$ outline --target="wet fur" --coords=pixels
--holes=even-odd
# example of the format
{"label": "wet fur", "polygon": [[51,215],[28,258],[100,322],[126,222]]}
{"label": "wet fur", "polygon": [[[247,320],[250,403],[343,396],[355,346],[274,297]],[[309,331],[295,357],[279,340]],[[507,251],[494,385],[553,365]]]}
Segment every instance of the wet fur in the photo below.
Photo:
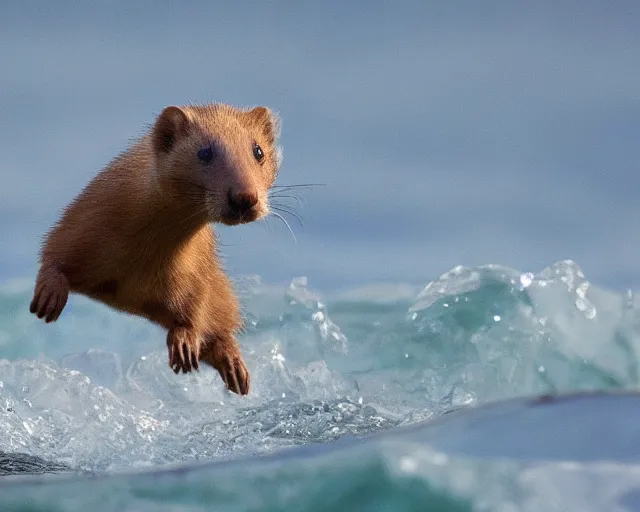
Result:
{"label": "wet fur", "polygon": [[[85,295],[118,310],[146,318],[166,329],[170,365],[176,373],[198,369],[198,362],[205,362],[218,370],[229,389],[242,395],[249,392],[250,378],[235,337],[242,324],[237,298],[218,258],[211,222],[222,222],[231,225],[257,220],[268,213],[268,192],[276,177],[281,158],[277,144],[278,120],[266,107],[243,110],[221,104],[190,107],[167,107],[158,118],[149,133],[109,164],[65,210],[63,216],[48,234],[41,252],[41,262],[30,310],[48,323],[57,320],[65,306],[70,292]],[[239,213],[231,208],[229,198],[234,195],[256,199],[256,204],[247,212]],[[215,145],[215,159],[206,166],[196,156],[198,150],[209,145]],[[256,161],[252,151],[252,142],[257,142],[266,154],[262,162]]]}

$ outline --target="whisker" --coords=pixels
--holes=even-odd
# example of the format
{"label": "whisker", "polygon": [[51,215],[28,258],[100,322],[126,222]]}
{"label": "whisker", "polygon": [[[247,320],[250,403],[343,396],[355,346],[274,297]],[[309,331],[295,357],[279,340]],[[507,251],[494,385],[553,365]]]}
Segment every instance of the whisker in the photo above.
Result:
{"label": "whisker", "polygon": [[278,213],[272,210],[271,214],[280,219],[286,226],[291,234],[293,238],[295,243],[297,243],[297,240],[288,222],[287,221],[283,216]]}
{"label": "whisker", "polygon": [[285,185],[274,185],[270,188],[276,189],[280,189],[284,190],[298,188],[307,188],[321,186],[326,186],[326,184],[318,183],[305,183],[307,184]]}
{"label": "whisker", "polygon": [[294,212],[280,205],[273,205],[272,203],[271,208],[272,209],[282,213],[286,213],[292,216],[299,223],[302,228],[304,228],[304,225],[302,221],[301,217]]}
{"label": "whisker", "polygon": [[264,218],[264,223],[267,227],[271,236],[273,236],[273,233],[272,228],[269,222],[269,218],[267,217]]}
{"label": "whisker", "polygon": [[294,195],[282,194],[278,194],[276,190],[276,193],[270,194],[269,197],[271,199],[293,199],[297,202],[300,209],[302,210],[303,206],[302,202],[300,198]]}

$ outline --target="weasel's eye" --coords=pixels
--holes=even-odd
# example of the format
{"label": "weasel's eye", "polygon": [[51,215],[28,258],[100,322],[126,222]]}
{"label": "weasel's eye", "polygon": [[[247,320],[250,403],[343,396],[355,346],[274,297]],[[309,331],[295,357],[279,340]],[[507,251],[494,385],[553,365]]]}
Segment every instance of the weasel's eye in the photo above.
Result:
{"label": "weasel's eye", "polygon": [[204,163],[209,163],[212,161],[213,157],[213,151],[211,146],[209,146],[199,150],[197,153],[197,156],[200,161]]}
{"label": "weasel's eye", "polygon": [[255,158],[258,162],[261,162],[264,158],[264,153],[262,149],[258,144],[254,142],[253,145],[253,154]]}

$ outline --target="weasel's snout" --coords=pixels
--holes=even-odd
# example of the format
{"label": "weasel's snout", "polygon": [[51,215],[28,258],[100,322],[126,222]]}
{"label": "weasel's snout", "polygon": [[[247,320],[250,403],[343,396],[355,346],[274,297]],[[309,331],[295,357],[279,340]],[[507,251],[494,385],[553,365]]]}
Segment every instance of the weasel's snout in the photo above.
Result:
{"label": "weasel's snout", "polygon": [[249,190],[235,191],[230,189],[228,193],[228,202],[231,210],[239,214],[244,214],[253,208],[258,202],[258,195],[256,190]]}

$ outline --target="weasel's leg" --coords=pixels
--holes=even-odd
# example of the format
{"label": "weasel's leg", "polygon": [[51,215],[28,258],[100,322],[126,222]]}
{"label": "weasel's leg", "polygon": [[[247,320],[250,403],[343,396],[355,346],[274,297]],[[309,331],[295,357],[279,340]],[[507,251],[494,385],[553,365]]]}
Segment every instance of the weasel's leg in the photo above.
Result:
{"label": "weasel's leg", "polygon": [[69,293],[69,282],[66,276],[55,266],[42,266],[37,277],[33,298],[30,307],[30,312],[35,314],[40,318],[44,318],[47,323],[57,320],[64,308],[67,302]]}
{"label": "weasel's leg", "polygon": [[222,337],[209,335],[206,338],[200,354],[200,360],[214,367],[220,374],[225,384],[230,391],[242,395],[248,394],[250,386],[250,375],[242,357],[238,343],[233,336],[227,335]]}
{"label": "weasel's leg", "polygon": [[169,355],[169,365],[177,375],[180,371],[187,373],[192,371],[192,369],[199,370],[198,361],[200,353],[200,337],[193,329],[186,327],[174,327],[168,331],[167,339],[167,343]]}

